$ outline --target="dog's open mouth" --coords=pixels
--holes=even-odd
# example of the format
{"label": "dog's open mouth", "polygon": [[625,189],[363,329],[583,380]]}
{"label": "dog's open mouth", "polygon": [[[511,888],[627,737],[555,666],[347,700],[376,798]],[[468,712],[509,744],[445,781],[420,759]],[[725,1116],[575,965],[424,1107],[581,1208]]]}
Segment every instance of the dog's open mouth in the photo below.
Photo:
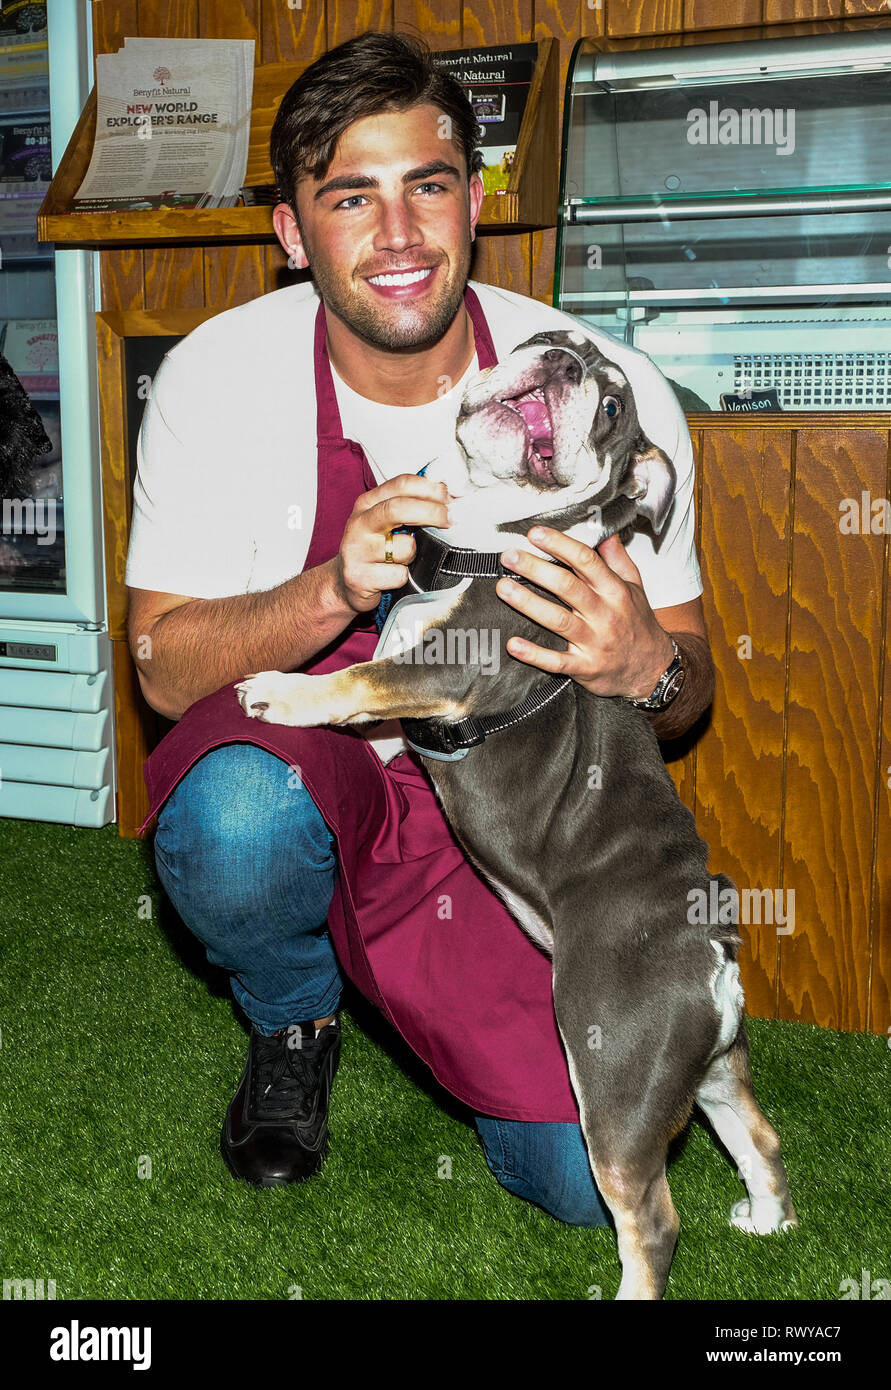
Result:
{"label": "dog's open mouth", "polygon": [[519,415],[525,425],[527,436],[527,450],[524,462],[532,477],[547,485],[558,485],[551,466],[553,455],[553,427],[549,410],[545,400],[543,388],[537,388],[515,397],[503,399],[501,403]]}

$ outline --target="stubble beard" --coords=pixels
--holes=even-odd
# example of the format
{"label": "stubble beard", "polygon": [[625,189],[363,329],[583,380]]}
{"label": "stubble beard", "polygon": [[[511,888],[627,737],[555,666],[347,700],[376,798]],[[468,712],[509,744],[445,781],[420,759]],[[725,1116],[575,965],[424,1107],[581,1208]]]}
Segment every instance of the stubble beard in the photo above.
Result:
{"label": "stubble beard", "polygon": [[470,244],[469,240],[456,263],[456,274],[445,281],[433,300],[422,305],[394,302],[377,305],[368,302],[353,286],[353,279],[330,266],[321,258],[312,257],[307,250],[311,271],[326,307],[336,314],[355,334],[372,347],[391,352],[409,352],[431,347],[441,339],[452,323],[461,305],[470,268]]}

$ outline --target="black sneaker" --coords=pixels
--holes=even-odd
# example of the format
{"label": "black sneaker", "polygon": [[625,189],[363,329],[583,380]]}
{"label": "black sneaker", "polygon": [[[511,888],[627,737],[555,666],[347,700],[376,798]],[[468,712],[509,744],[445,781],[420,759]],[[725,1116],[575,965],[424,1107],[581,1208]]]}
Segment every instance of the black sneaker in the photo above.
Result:
{"label": "black sneaker", "polygon": [[236,1094],[228,1108],[221,1135],[221,1154],[233,1175],[257,1186],[274,1186],[307,1179],[320,1169],[328,1150],[328,1108],[331,1086],[340,1059],[341,1027],[336,1018],[316,1035],[313,1019],[296,1024],[271,1037],[265,1037],[252,1027],[248,1056]]}

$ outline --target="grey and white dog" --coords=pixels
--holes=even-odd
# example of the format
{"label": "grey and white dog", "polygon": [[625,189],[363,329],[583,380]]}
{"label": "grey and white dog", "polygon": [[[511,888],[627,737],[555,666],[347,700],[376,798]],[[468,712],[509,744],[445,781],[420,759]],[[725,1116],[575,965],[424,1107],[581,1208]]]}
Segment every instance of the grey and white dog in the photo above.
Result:
{"label": "grey and white dog", "polygon": [[552,958],[554,1004],[595,1181],[614,1218],[622,1267],[619,1299],[657,1299],[664,1291],[680,1226],[666,1179],[666,1151],[698,1103],[736,1163],[749,1194],[734,1204],[729,1220],[743,1232],[764,1234],[797,1225],[777,1136],[757,1104],[750,1077],[736,926],[702,922],[689,906],[733,885],[707,871],[708,849],[676,792],[646,717],[622,699],[593,696],[574,681],[559,682],[509,655],[505,643],[512,634],[561,650],[566,644],[497,598],[496,575],[466,559],[468,553],[501,551],[539,522],[584,536],[592,546],[641,519],[660,532],[672,505],[675,477],[670,460],[643,435],[626,375],[580,331],[541,333],[471,383],[461,404],[454,460],[429,467],[427,476],[444,479],[454,497],[448,533],[417,533],[426,595],[410,606],[415,650],[432,628],[488,631],[497,639],[501,660],[435,663],[412,658],[402,604],[394,610],[374,660],[323,677],[265,672],[239,684],[241,706],[250,717],[288,725],[354,724],[397,717],[416,744],[460,843],[530,937]]}

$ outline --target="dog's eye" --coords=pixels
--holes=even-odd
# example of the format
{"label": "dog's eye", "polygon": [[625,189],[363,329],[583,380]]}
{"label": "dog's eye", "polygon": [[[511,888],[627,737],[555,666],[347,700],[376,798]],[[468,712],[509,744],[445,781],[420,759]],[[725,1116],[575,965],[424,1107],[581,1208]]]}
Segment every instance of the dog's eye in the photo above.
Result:
{"label": "dog's eye", "polygon": [[622,406],[620,401],[615,397],[611,395],[606,395],[602,401],[602,407],[610,419],[614,418],[621,412]]}

